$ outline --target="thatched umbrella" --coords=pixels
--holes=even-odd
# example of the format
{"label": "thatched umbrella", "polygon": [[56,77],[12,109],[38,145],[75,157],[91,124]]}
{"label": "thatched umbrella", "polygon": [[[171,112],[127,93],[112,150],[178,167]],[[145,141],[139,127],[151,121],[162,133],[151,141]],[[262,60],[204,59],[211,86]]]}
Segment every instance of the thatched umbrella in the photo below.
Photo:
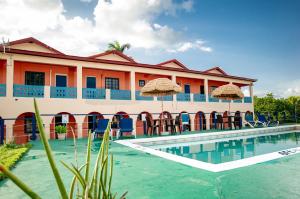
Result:
{"label": "thatched umbrella", "polygon": [[161,97],[161,107],[163,113],[163,96],[172,95],[179,93],[182,91],[182,88],[178,85],[169,79],[167,78],[158,78],[148,82],[141,90],[141,95],[144,96],[154,96]]}
{"label": "thatched umbrella", "polygon": [[229,116],[230,114],[230,106],[231,100],[235,100],[244,98],[244,95],[240,88],[238,86],[234,85],[231,83],[224,85],[217,88],[212,92],[212,96],[219,99],[230,100],[229,103]]}

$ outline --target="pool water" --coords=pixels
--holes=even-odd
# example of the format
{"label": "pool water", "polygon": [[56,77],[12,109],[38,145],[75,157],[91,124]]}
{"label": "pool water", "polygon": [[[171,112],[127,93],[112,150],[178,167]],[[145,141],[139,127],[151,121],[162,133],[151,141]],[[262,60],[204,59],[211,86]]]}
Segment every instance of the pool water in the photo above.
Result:
{"label": "pool water", "polygon": [[[194,159],[205,162],[210,163],[217,164],[251,157],[292,148],[300,147],[300,132],[288,133],[278,134],[272,135],[268,135],[246,138],[242,138],[216,142],[204,143],[200,144],[191,142],[182,144],[175,145],[162,145],[155,149],[165,152],[188,158]],[[153,145],[152,148],[156,148]]]}

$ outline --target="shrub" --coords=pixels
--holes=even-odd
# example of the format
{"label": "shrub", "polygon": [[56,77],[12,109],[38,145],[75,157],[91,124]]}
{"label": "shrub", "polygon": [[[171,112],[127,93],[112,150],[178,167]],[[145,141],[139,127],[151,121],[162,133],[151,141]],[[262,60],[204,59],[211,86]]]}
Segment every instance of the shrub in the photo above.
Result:
{"label": "shrub", "polygon": [[58,134],[65,134],[67,131],[67,127],[62,125],[59,125],[55,127],[55,132]]}

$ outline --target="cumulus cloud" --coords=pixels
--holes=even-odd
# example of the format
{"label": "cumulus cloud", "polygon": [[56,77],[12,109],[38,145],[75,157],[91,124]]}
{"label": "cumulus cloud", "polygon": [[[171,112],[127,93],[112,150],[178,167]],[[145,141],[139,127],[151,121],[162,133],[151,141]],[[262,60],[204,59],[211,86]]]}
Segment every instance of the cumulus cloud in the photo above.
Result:
{"label": "cumulus cloud", "polygon": [[0,16],[0,35],[13,40],[31,36],[35,37],[60,50],[68,54],[88,55],[105,49],[108,42],[118,40],[123,43],[130,43],[133,48],[155,49],[166,50],[170,52],[170,48],[178,52],[184,52],[191,49],[197,49],[206,52],[211,52],[212,50],[209,46],[205,46],[203,40],[189,41],[184,41],[182,33],[179,32],[164,24],[160,24],[155,21],[159,15],[175,15],[179,11],[190,12],[193,7],[193,0],[185,0],[180,3],[176,3],[172,0],[105,0],[99,0],[93,12],[94,19],[83,18],[79,16],[73,17],[66,17],[66,12],[63,4],[61,0],[0,0],[0,5],[1,9]]}
{"label": "cumulus cloud", "polygon": [[205,52],[212,52],[212,48],[205,45],[205,42],[201,40],[197,40],[194,42],[181,42],[175,45],[175,48],[170,49],[166,50],[172,53],[184,52],[191,49],[196,49]]}

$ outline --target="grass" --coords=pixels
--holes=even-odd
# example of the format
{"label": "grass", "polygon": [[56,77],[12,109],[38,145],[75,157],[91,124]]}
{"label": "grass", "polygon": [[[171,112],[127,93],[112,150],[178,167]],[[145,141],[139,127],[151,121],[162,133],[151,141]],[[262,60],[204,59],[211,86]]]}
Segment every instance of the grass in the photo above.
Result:
{"label": "grass", "polygon": [[[0,146],[0,164],[3,164],[6,168],[10,169],[14,167],[16,164],[31,147],[31,145],[30,144],[22,145],[10,144],[6,144],[2,146]],[[3,175],[4,174],[0,172],[0,181],[4,179],[6,177]]]}

